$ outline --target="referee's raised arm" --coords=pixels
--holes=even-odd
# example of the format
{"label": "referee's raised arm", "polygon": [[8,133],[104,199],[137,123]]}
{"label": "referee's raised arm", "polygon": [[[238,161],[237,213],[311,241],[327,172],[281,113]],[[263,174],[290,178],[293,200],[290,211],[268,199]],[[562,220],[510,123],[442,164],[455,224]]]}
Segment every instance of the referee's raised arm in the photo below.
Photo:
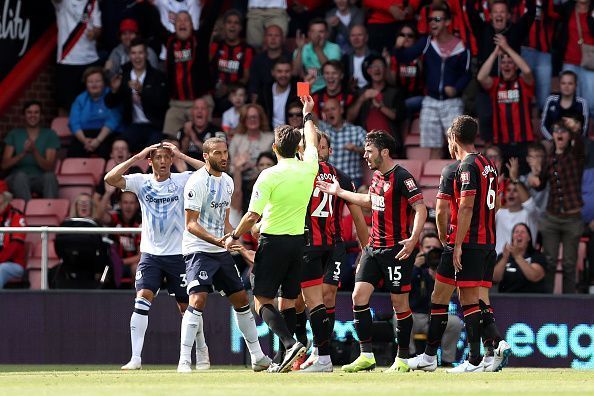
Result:
{"label": "referee's raised arm", "polygon": [[317,133],[314,122],[314,118],[312,113],[314,106],[314,102],[312,96],[304,96],[300,98],[303,105],[304,131],[306,147],[318,147],[318,138]]}

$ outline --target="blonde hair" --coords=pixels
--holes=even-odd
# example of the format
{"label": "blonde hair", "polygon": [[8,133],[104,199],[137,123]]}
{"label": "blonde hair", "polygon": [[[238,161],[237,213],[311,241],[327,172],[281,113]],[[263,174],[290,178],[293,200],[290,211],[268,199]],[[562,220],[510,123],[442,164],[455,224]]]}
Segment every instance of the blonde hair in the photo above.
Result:
{"label": "blonde hair", "polygon": [[78,212],[77,207],[78,203],[80,202],[82,198],[87,197],[89,198],[91,207],[91,218],[96,219],[97,215],[97,206],[93,198],[90,194],[86,193],[81,193],[76,196],[76,197],[72,202],[70,206],[70,210],[69,215],[71,217],[81,217]]}
{"label": "blonde hair", "polygon": [[240,112],[240,116],[238,125],[237,129],[237,133],[242,134],[246,133],[247,129],[246,130],[245,124],[247,117],[247,113],[250,108],[255,108],[258,113],[260,121],[260,131],[265,132],[269,132],[271,131],[268,119],[264,110],[259,104],[251,103],[242,106]]}

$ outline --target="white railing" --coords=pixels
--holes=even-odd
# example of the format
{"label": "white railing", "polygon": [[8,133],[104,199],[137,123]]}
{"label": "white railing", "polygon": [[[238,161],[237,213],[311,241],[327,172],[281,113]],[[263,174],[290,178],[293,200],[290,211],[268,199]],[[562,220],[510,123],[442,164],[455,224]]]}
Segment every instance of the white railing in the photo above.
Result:
{"label": "white railing", "polygon": [[50,233],[59,234],[75,234],[79,233],[88,234],[121,234],[140,233],[142,228],[108,227],[57,227],[42,226],[38,227],[0,227],[0,233],[37,233],[41,234],[42,249],[41,266],[41,290],[48,290],[47,274],[48,276],[48,236]]}

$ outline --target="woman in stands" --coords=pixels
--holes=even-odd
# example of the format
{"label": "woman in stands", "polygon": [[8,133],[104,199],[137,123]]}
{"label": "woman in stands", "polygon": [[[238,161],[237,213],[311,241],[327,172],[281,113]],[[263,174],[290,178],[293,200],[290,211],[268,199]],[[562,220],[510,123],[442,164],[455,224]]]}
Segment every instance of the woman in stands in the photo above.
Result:
{"label": "woman in stands", "polygon": [[95,202],[90,194],[86,193],[81,193],[73,200],[70,206],[69,218],[80,218],[90,220],[98,224],[98,219],[102,219],[102,213],[100,213],[99,205]]}
{"label": "woman in stands", "polygon": [[87,89],[77,97],[72,105],[69,117],[69,126],[75,138],[69,148],[68,157],[84,157],[99,156],[108,160],[114,133],[119,130],[122,116],[118,108],[111,109],[107,107],[104,100],[109,90],[105,85],[104,73],[102,67],[90,67],[83,73],[83,81]]}
{"label": "woman in stands", "polygon": [[529,227],[524,223],[517,223],[512,230],[512,240],[511,244],[506,244],[503,253],[499,255],[494,271],[493,277],[493,281],[499,283],[499,292],[516,293],[546,293],[546,288],[544,280],[546,264],[545,257],[533,248],[532,237]]}

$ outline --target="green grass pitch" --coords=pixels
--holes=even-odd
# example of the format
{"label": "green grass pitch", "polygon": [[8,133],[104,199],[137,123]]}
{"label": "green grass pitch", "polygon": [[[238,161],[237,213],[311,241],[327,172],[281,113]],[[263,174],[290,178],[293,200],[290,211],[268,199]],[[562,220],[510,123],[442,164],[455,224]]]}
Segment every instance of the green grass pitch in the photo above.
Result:
{"label": "green grass pitch", "polygon": [[215,367],[208,371],[189,374],[177,374],[174,366],[146,366],[141,371],[123,372],[112,366],[70,365],[66,366],[38,365],[24,366],[0,365],[0,395],[80,395],[84,396],[101,395],[167,395],[172,396],[199,395],[250,396],[254,395],[287,396],[356,395],[360,396],[399,395],[544,395],[548,394],[585,395],[594,395],[594,372],[565,369],[524,369],[520,368],[506,369],[502,372],[460,375],[451,375],[440,369],[434,373],[417,372],[386,374],[381,369],[368,373],[346,374],[339,369],[330,374],[302,374],[296,373],[282,374],[254,373],[242,367]]}

